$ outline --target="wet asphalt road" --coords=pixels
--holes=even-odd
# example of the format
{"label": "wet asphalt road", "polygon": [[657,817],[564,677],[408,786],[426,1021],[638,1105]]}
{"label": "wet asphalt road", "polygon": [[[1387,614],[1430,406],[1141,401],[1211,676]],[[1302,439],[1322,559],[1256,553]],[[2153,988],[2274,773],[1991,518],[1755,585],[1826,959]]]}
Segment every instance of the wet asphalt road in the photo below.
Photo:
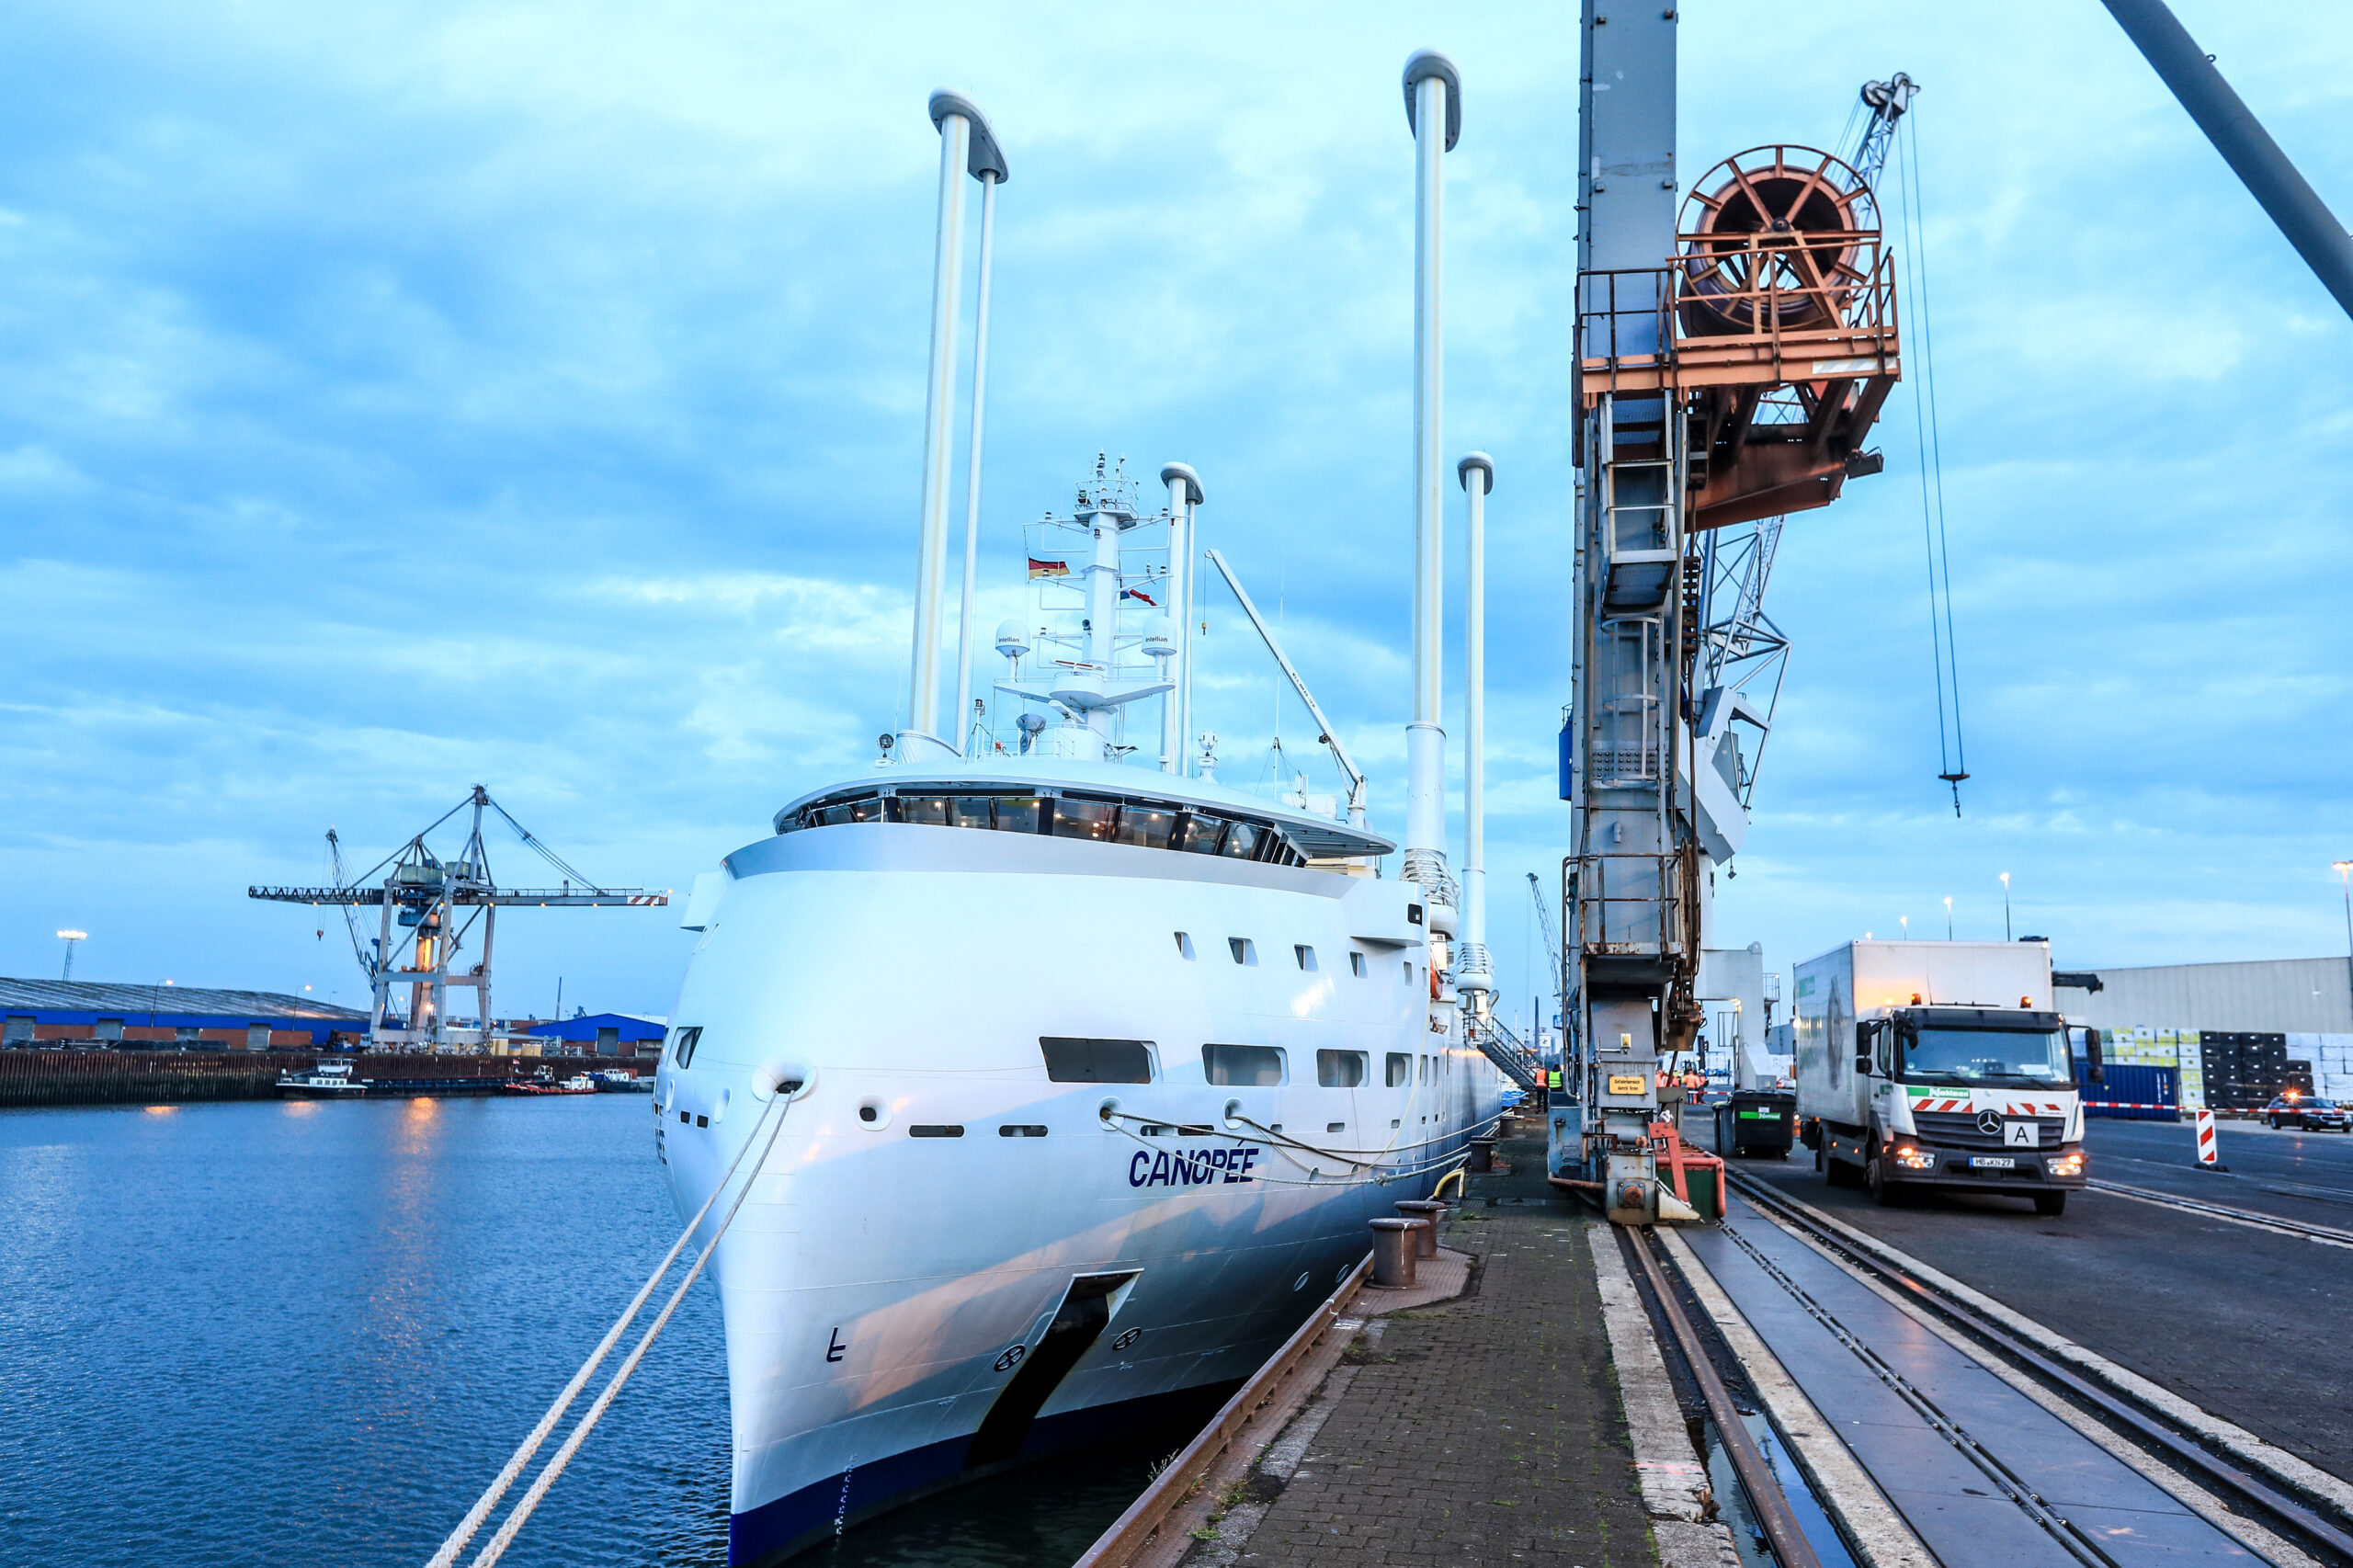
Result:
{"label": "wet asphalt road", "polygon": [[[2337,1475],[2353,1481],[2353,1251],[2182,1212],[2095,1189],[2074,1194],[2063,1217],[2040,1219],[2025,1199],[1930,1193],[1882,1209],[1859,1188],[1829,1187],[1802,1147],[1786,1160],[1742,1159],[1737,1167],[1878,1236],[2053,1329]],[[2226,1122],[2218,1136],[2229,1176],[2196,1172],[2190,1126],[2094,1120],[2087,1140],[2093,1176],[2353,1232],[2353,1136],[2279,1132]]]}

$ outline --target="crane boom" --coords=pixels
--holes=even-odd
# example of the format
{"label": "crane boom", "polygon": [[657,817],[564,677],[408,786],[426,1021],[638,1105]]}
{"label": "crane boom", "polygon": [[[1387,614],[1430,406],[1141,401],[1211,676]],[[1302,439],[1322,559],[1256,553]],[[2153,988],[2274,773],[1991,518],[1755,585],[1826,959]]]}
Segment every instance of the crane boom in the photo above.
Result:
{"label": "crane boom", "polygon": [[1205,551],[1205,557],[1220,572],[1283,675],[1288,678],[1319,728],[1319,738],[1329,749],[1349,784],[1348,820],[1357,826],[1365,824],[1367,807],[1367,783],[1364,776],[1354,763],[1296,667],[1292,665],[1231,567],[1216,549]]}
{"label": "crane boom", "polygon": [[1894,131],[1919,88],[1908,74],[1899,71],[1884,82],[1867,82],[1860,90],[1861,101],[1870,114],[1852,165],[1865,185],[1876,190],[1892,145]]}
{"label": "crane boom", "polygon": [[1543,937],[1549,961],[1552,988],[1557,1017],[1564,1007],[1563,979],[1563,964],[1557,933],[1538,877],[1533,871],[1527,873],[1539,926]]}
{"label": "crane boom", "polygon": [[2162,0],[2103,0],[2115,19],[2249,191],[2343,309],[2353,315],[2353,239],[2337,220]]}

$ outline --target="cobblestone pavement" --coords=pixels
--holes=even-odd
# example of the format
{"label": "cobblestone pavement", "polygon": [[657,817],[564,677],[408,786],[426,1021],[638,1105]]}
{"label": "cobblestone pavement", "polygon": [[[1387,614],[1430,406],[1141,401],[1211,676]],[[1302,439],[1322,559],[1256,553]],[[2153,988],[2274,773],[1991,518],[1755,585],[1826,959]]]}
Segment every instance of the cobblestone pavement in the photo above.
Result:
{"label": "cobblestone pavement", "polygon": [[1472,1295],[1450,1305],[1391,1316],[1309,1449],[1237,1555],[1243,1564],[1375,1564],[1397,1568],[1482,1568],[1485,1565],[1539,1564],[1574,1568],[1649,1568],[1656,1562],[1623,1416],[1592,1264],[1584,1211],[1543,1184],[1541,1142],[1504,1145],[1513,1174],[1472,1179],[1468,1203],[1447,1242],[1481,1258]]}

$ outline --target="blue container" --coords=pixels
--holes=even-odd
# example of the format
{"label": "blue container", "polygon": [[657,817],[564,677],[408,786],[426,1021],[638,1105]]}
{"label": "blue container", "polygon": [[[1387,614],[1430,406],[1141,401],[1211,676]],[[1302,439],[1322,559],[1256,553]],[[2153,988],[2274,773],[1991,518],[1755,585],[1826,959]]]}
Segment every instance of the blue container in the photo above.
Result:
{"label": "blue container", "polygon": [[1563,707],[1558,744],[1559,798],[1564,801],[1573,798],[1573,777],[1574,756],[1574,735],[1572,711]]}
{"label": "blue container", "polygon": [[[2109,1062],[2104,1068],[2105,1084],[2082,1084],[2081,1090],[2087,1118],[2178,1121],[2178,1072],[2176,1068]],[[2123,1108],[2124,1105],[2157,1105],[2165,1109]]]}

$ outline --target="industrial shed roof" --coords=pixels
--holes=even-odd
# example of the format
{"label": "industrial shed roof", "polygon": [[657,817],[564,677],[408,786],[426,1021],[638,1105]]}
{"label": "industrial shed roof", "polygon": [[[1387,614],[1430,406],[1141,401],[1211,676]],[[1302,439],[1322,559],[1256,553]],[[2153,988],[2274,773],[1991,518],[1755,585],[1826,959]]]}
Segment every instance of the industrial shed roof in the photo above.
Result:
{"label": "industrial shed roof", "polygon": [[369,1014],[283,994],[146,983],[123,983],[0,978],[0,1008],[19,1011],[64,1011],[119,1014],[166,1012],[177,1017],[215,1016],[246,1018],[281,1017],[367,1020]]}

